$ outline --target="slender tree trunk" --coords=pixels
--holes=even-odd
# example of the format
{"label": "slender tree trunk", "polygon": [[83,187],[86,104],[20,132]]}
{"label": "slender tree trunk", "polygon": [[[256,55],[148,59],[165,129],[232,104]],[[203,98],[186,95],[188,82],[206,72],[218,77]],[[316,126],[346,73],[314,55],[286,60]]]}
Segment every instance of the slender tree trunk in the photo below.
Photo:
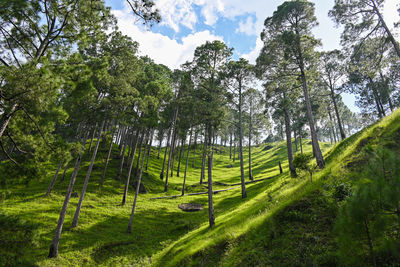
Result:
{"label": "slender tree trunk", "polygon": [[203,183],[205,175],[206,156],[207,144],[207,138],[206,131],[205,129],[204,136],[203,152],[202,159],[202,166],[201,171],[200,184],[204,184]]}
{"label": "slender tree trunk", "polygon": [[252,133],[252,108],[250,108],[249,117],[249,137],[248,135],[249,141],[248,147],[249,149],[249,179],[252,180],[253,180],[252,167],[251,147]]}
{"label": "slender tree trunk", "polygon": [[75,167],[72,175],[70,181],[65,198],[60,214],[56,229],[54,235],[51,246],[50,246],[48,258],[54,258],[58,256],[58,249],[60,237],[61,237],[62,229],[69,202],[76,178],[81,161],[84,151],[89,131],[87,133],[83,139],[82,146],[81,150],[77,158],[75,163]]}
{"label": "slender tree trunk", "polygon": [[215,220],[213,204],[213,198],[212,179],[212,165],[213,149],[211,139],[212,141],[212,129],[210,124],[208,127],[208,142],[211,149],[209,149],[207,155],[208,153],[208,194],[209,214],[209,225],[211,229],[215,224]]}
{"label": "slender tree trunk", "polygon": [[331,86],[330,91],[331,91],[330,95],[333,103],[336,116],[336,118],[338,123],[339,131],[340,129],[341,140],[344,140],[346,137],[342,124],[338,109],[337,104],[336,98],[335,95],[333,86]]}
{"label": "slender tree trunk", "polygon": [[243,138],[242,119],[242,92],[241,83],[239,80],[239,103],[238,107],[239,115],[239,151],[240,163],[241,183],[242,198],[246,198],[247,196],[245,184],[243,155]]}
{"label": "slender tree trunk", "polygon": [[[330,126],[333,136],[333,137],[335,144],[337,143],[336,136],[334,128],[334,124],[332,118],[331,112],[329,108],[328,109],[328,115],[330,120],[330,124],[331,128]],[[345,137],[343,139],[343,135],[341,135],[342,139],[342,141]],[[343,131],[343,127],[342,129],[339,131]]]}
{"label": "slender tree trunk", "polygon": [[[122,201],[122,205],[123,207],[126,203],[127,195],[129,187],[132,170],[134,162],[134,157],[136,150],[140,132],[138,129],[136,132],[134,144],[132,158],[131,156],[131,161],[129,167],[126,181],[125,185],[123,198]],[[140,145],[141,147],[142,143],[144,132],[143,133],[140,139]]]}
{"label": "slender tree trunk", "polygon": [[281,162],[279,159],[279,170],[281,175],[283,172],[282,165],[281,167]]}
{"label": "slender tree trunk", "polygon": [[66,173],[67,170],[69,166],[69,162],[67,162],[64,169],[62,176],[59,182],[60,183],[62,183],[64,180]]}
{"label": "slender tree trunk", "polygon": [[112,134],[109,147],[105,163],[104,168],[103,170],[101,179],[99,183],[99,186],[102,187],[105,177],[107,169],[107,168],[111,154],[112,150],[113,140],[113,136]]}
{"label": "slender tree trunk", "polygon": [[170,165],[171,174],[170,175],[171,179],[173,176],[174,167],[175,159],[175,153],[176,145],[178,140],[177,139],[177,132],[175,128],[175,133],[174,137],[173,141],[174,140],[171,147],[171,151],[169,152],[171,152],[170,159],[171,160]]}
{"label": "slender tree trunk", "polygon": [[[143,154],[141,149],[139,149],[139,153],[138,154],[136,166],[135,173],[135,177],[137,178],[139,174],[140,168],[140,161],[141,157],[145,157],[145,151],[143,151]],[[143,131],[143,133],[142,137],[140,141],[139,148],[142,146],[142,143],[145,137],[145,131]]]}
{"label": "slender tree trunk", "polygon": [[234,140],[233,153],[233,162],[235,162],[236,158],[236,136],[234,136]]}
{"label": "slender tree trunk", "polygon": [[[146,140],[144,146],[143,144],[144,148],[141,164],[140,167],[140,171],[137,178],[137,184],[135,194],[135,196],[132,209],[128,226],[127,232],[130,233],[132,232],[132,226],[134,214],[136,206],[136,204],[139,193],[143,171],[144,164],[145,158],[145,154],[146,142],[147,144],[148,140]],[[141,154],[142,146],[142,141],[140,146],[139,153],[140,154]],[[148,135],[147,133],[147,137],[146,139],[148,139]],[[136,167],[139,168],[139,166]]]}
{"label": "slender tree trunk", "polygon": [[291,131],[290,116],[288,111],[285,107],[284,109],[284,117],[285,123],[286,139],[288,155],[289,169],[292,177],[296,177],[297,176],[295,166],[294,168],[293,161],[292,141],[291,135]]}
{"label": "slender tree trunk", "polygon": [[297,133],[295,129],[293,132],[294,133],[295,141],[295,152],[298,152],[298,142]]}
{"label": "slender tree trunk", "polygon": [[172,133],[172,126],[168,132],[167,139],[167,143],[165,148],[164,157],[163,161],[162,170],[160,174],[160,179],[162,180],[164,176],[165,165],[167,156],[168,149],[170,141],[171,131]]}
{"label": "slender tree trunk", "polygon": [[310,129],[312,142],[317,164],[320,168],[324,168],[325,165],[322,153],[319,146],[317,134],[315,130],[314,118],[313,117],[309,95],[307,86],[306,77],[304,70],[304,65],[302,57],[302,55],[300,55],[300,62],[301,60],[300,67],[301,75],[303,91],[304,94],[308,120]]}
{"label": "slender tree trunk", "polygon": [[63,162],[63,160],[61,160],[59,164],[56,172],[47,190],[46,195],[47,197],[50,194],[56,181],[58,174],[62,166]]}
{"label": "slender tree trunk", "polygon": [[145,168],[146,172],[148,170],[148,166],[151,150],[152,144],[154,132],[154,130],[152,130],[150,138],[150,141],[149,146],[147,152],[147,156]]}
{"label": "slender tree trunk", "polygon": [[90,178],[94,163],[97,153],[102,133],[105,121],[103,120],[101,127],[100,127],[95,147],[93,153],[90,165],[89,166],[87,173],[82,190],[80,197],[72,223],[72,228],[77,227],[79,219],[81,209],[84,198],[87,188],[88,183]]}
{"label": "slender tree trunk", "polygon": [[193,150],[193,160],[192,167],[195,168],[195,163],[196,153],[197,143],[198,133],[195,128],[194,132],[195,131],[194,143]]}
{"label": "slender tree trunk", "polygon": [[180,172],[180,168],[181,162],[182,152],[184,155],[184,145],[185,139],[182,139],[181,144],[180,152],[179,153],[178,166],[177,173],[177,177],[179,177]]}
{"label": "slender tree trunk", "polygon": [[18,109],[18,104],[13,104],[9,113],[8,114],[4,113],[1,120],[0,131],[0,138],[2,137],[11,119],[14,114]]}
{"label": "slender tree trunk", "polygon": [[186,158],[186,162],[185,166],[184,177],[182,189],[182,196],[184,195],[185,189],[185,184],[187,175],[187,171],[189,160],[190,148],[192,137],[192,130],[194,129],[191,129],[190,134],[188,146]]}
{"label": "slender tree trunk", "polygon": [[162,144],[163,136],[163,132],[161,132],[160,135],[159,145],[157,158],[158,160],[160,155]]}
{"label": "slender tree trunk", "polygon": [[300,136],[299,134],[300,142],[301,154],[303,154],[303,149],[302,142],[301,129],[300,132]]}
{"label": "slender tree trunk", "polygon": [[232,132],[230,132],[230,159],[232,159]]}
{"label": "slender tree trunk", "polygon": [[128,141],[128,127],[125,131],[125,133],[123,135],[124,137],[122,141],[123,145],[122,143],[123,149],[121,150],[122,152],[122,154],[120,154],[121,157],[119,169],[116,179],[119,180],[121,179],[121,176],[123,169],[125,157],[125,154]]}
{"label": "slender tree trunk", "polygon": [[388,36],[388,38],[393,45],[394,48],[398,57],[400,58],[400,49],[399,44],[398,44],[390,30],[386,24],[377,6],[375,0],[369,0],[372,2],[373,6],[373,8],[381,23]]}
{"label": "slender tree trunk", "polygon": [[88,151],[88,155],[90,154],[92,147],[93,141],[97,128],[97,122],[93,130],[93,133],[92,134],[90,143]]}

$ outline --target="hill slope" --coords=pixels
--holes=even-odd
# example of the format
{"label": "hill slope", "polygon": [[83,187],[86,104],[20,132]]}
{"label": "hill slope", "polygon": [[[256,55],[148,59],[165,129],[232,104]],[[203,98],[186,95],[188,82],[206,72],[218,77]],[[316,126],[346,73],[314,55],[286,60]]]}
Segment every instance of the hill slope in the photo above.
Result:
{"label": "hill slope", "polygon": [[[278,143],[269,148],[264,145],[253,149],[253,174],[255,179],[272,177],[263,181],[247,185],[248,197],[242,200],[239,188],[216,194],[214,199],[216,219],[216,228],[208,229],[207,195],[186,196],[168,199],[150,199],[164,195],[163,181],[158,179],[163,159],[157,159],[157,151],[152,150],[149,168],[142,180],[149,192],[145,194],[140,194],[134,219],[132,235],[126,233],[134,192],[133,187],[129,189],[128,205],[121,206],[123,182],[114,180],[119,163],[117,146],[115,148],[103,189],[98,187],[106,152],[104,148],[100,150],[83,205],[78,228],[70,228],[78,198],[71,199],[61,239],[58,259],[48,259],[47,255],[63,200],[71,170],[67,171],[66,182],[57,183],[50,197],[45,197],[45,193],[56,167],[50,165],[48,176],[25,185],[14,186],[1,190],[0,239],[0,253],[4,262],[44,266],[65,265],[101,265],[134,264],[159,266],[174,265],[269,265],[336,264],[338,247],[333,231],[333,227],[339,206],[334,196],[340,184],[358,180],[353,178],[366,163],[362,152],[365,145],[385,146],[394,151],[400,151],[398,143],[400,139],[400,111],[329,149],[328,143],[323,145],[327,164],[325,169],[317,172],[311,184],[306,173],[297,178],[290,178],[287,171],[279,175],[278,160],[283,161],[283,170],[287,170],[285,143]],[[223,184],[240,183],[239,160],[232,163],[225,147],[225,154],[215,154],[214,171],[215,190],[231,188]],[[206,187],[199,184],[201,159],[197,151],[195,168],[190,167],[188,171],[187,192],[206,191]],[[180,203],[202,203],[206,208],[201,212],[186,213],[177,208]],[[175,173],[170,180],[169,195],[180,194],[183,172],[177,178]],[[81,168],[74,191],[80,193],[88,163],[88,155]],[[311,151],[309,141],[305,140],[304,145],[305,151]]]}

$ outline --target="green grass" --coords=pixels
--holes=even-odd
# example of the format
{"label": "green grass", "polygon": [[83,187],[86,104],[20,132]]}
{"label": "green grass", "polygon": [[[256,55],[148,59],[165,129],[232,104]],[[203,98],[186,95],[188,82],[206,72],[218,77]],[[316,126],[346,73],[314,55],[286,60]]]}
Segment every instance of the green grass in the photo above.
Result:
{"label": "green grass", "polygon": [[[156,159],[157,151],[153,148],[148,172],[144,173],[143,182],[149,192],[139,195],[131,234],[126,233],[134,196],[134,188],[130,187],[126,206],[121,206],[126,167],[121,181],[115,180],[119,164],[118,147],[114,148],[103,189],[98,187],[106,153],[105,148],[100,149],[83,204],[78,228],[70,229],[78,198],[71,198],[61,238],[58,258],[48,260],[47,256],[72,169],[68,170],[65,181],[61,184],[57,182],[51,196],[45,197],[46,189],[57,166],[50,166],[47,176],[26,185],[17,185],[0,190],[0,223],[8,221],[15,217],[20,220],[16,231],[27,238],[21,239],[25,245],[15,250],[21,262],[44,266],[88,265],[114,265],[133,264],[158,266],[191,265],[275,265],[279,262],[298,265],[310,263],[335,263],[335,242],[329,231],[337,209],[331,196],[334,185],[348,179],[352,162],[362,162],[359,153],[365,139],[378,145],[393,146],[393,136],[397,134],[399,139],[399,111],[391,116],[338,144],[331,149],[329,144],[321,144],[326,157],[327,167],[315,174],[311,184],[305,173],[296,178],[289,178],[285,143],[274,143],[271,149],[263,151],[264,145],[252,148],[253,174],[255,179],[274,177],[264,181],[247,185],[248,198],[242,200],[239,188],[214,195],[215,227],[210,229],[208,225],[207,195],[187,196],[176,198],[151,200],[150,198],[163,196],[164,183],[159,179],[163,153]],[[224,154],[215,153],[213,182],[234,183],[240,182],[239,160],[233,162],[229,158],[229,148],[224,148]],[[207,191],[206,185],[199,185],[201,158],[197,149],[196,158],[196,168],[188,168],[187,192]],[[176,177],[176,170],[170,181],[168,195],[180,194],[183,178],[184,162],[181,162],[181,177]],[[201,203],[206,208],[201,212],[186,213],[177,208],[180,203]],[[87,155],[81,167],[73,192],[80,192],[89,162]],[[303,148],[310,153],[309,140],[304,140]],[[28,224],[34,235],[24,232],[24,224]],[[245,175],[248,176],[247,153],[245,149]],[[285,173],[279,174],[278,163],[280,159]],[[213,190],[228,188],[215,184]],[[8,240],[2,240],[1,247]],[[321,217],[324,223],[318,224]],[[233,168],[227,168],[231,163]],[[7,231],[2,229],[1,234]]]}

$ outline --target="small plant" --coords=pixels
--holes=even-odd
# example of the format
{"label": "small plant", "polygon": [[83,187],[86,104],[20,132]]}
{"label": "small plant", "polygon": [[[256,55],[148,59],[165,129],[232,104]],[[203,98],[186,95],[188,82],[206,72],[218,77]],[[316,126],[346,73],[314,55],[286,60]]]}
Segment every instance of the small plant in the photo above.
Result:
{"label": "small plant", "polygon": [[312,153],[299,153],[295,155],[293,162],[294,167],[297,169],[309,172],[311,181],[312,183],[312,178],[313,172],[315,168],[310,161],[311,161],[313,157]]}

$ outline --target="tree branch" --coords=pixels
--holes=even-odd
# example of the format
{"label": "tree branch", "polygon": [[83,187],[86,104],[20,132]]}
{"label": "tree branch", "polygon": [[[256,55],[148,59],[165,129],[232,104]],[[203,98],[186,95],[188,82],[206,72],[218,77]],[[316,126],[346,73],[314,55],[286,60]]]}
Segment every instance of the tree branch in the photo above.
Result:
{"label": "tree branch", "polygon": [[9,160],[10,160],[15,164],[18,166],[20,166],[20,164],[13,159],[8,153],[5,149],[3,143],[1,139],[0,140],[0,144],[1,148]]}

